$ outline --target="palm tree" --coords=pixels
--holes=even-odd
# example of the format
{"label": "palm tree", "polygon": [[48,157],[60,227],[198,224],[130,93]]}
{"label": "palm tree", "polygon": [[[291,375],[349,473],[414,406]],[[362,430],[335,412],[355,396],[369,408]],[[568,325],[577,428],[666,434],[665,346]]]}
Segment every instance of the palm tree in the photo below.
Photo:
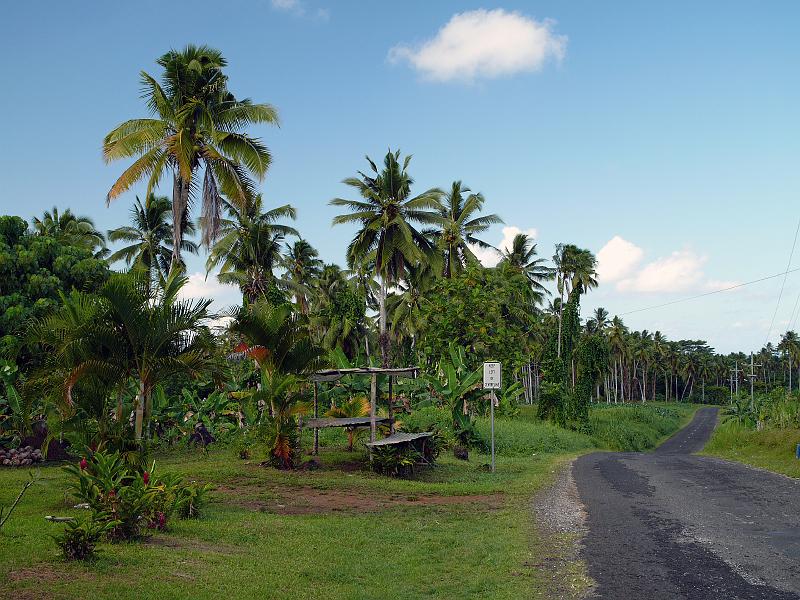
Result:
{"label": "palm tree", "polygon": [[299,312],[303,314],[308,314],[309,308],[309,302],[308,297],[311,292],[311,288],[322,272],[323,261],[319,259],[319,253],[305,240],[301,239],[296,241],[291,245],[287,245],[283,264],[286,270],[284,278],[290,290],[294,293]]}
{"label": "palm tree", "polygon": [[442,275],[447,278],[462,271],[467,264],[479,262],[469,245],[473,245],[483,248],[494,248],[477,237],[493,224],[502,223],[502,219],[496,214],[474,216],[482,210],[485,199],[481,193],[473,193],[459,181],[454,181],[449,193],[444,194],[439,212],[441,219],[439,229],[429,232],[442,253],[443,266]]}
{"label": "palm tree", "polygon": [[227,88],[227,77],[222,70],[228,64],[219,51],[205,46],[188,45],[183,51],[171,50],[156,61],[164,70],[160,82],[145,72],[141,73],[143,93],[152,117],[127,120],[104,137],[103,154],[106,161],[135,158],[107,193],[107,204],[143,179],[147,181],[146,197],[150,196],[166,172],[171,174],[173,191],[173,264],[179,265],[184,218],[198,191],[203,217],[202,240],[207,246],[217,237],[223,193],[236,204],[243,205],[255,195],[252,177],[262,180],[271,162],[270,152],[262,141],[243,132],[244,127],[260,123],[277,124],[277,111],[268,104],[254,104],[249,99],[239,100]]}
{"label": "palm tree", "polygon": [[[248,200],[242,205],[232,203],[223,199],[222,204],[226,217],[221,219],[219,224],[218,237],[212,247],[206,262],[207,273],[222,264],[222,271],[230,270],[229,260],[240,255],[250,232],[257,230],[263,232],[272,232],[287,236],[300,236],[295,228],[278,222],[282,219],[296,219],[296,210],[288,204],[267,210],[263,210],[263,200],[260,194]],[[202,217],[199,223],[204,226]]]}
{"label": "palm tree", "polygon": [[237,349],[254,361],[261,374],[261,389],[251,392],[251,400],[261,401],[270,406],[270,416],[266,424],[270,456],[280,467],[290,468],[293,464],[297,417],[305,411],[304,403],[299,402],[297,392],[303,381],[302,376],[310,372],[318,365],[322,351],[311,339],[306,318],[301,315],[293,315],[289,305],[272,306],[262,300],[246,306],[234,309],[229,315],[234,318],[229,328],[231,332],[244,340]]}
{"label": "palm tree", "polygon": [[408,265],[422,262],[432,249],[432,245],[423,233],[417,230],[412,224],[435,225],[441,222],[441,190],[433,188],[411,198],[412,179],[407,169],[412,156],[407,156],[401,163],[399,151],[386,153],[382,170],[367,156],[373,174],[369,175],[359,172],[359,176],[345,179],[343,183],[357,190],[364,200],[333,199],[329,204],[347,209],[348,214],[338,215],[333,220],[333,225],[356,223],[361,227],[349,245],[347,251],[348,264],[351,268],[365,260],[370,260],[374,266],[374,274],[380,279],[381,285],[379,296],[379,328],[382,359],[384,366],[388,366],[390,345],[387,329],[386,300],[389,286],[403,278]]}
{"label": "palm tree", "polygon": [[590,251],[579,248],[572,244],[557,244],[555,253],[552,260],[556,266],[557,289],[561,300],[558,317],[559,321],[557,350],[559,358],[561,354],[561,347],[563,312],[564,301],[572,296],[573,292],[580,294],[598,285],[596,278],[596,259]]}
{"label": "palm tree", "polygon": [[527,234],[519,233],[513,239],[510,247],[501,249],[501,266],[506,266],[524,275],[530,284],[536,303],[541,302],[544,296],[551,294],[542,283],[551,280],[556,272],[551,268],[544,266],[545,260],[537,257],[537,246]]}
{"label": "palm tree", "polygon": [[283,262],[282,250],[284,245],[284,236],[268,225],[254,223],[250,227],[237,247],[237,253],[228,256],[217,276],[219,283],[238,285],[246,302],[255,302],[260,298],[269,298],[272,291],[277,289],[278,283],[274,272]]}
{"label": "palm tree", "polygon": [[601,307],[595,309],[592,317],[587,321],[586,326],[587,331],[591,333],[601,332],[605,330],[609,324],[609,319],[608,321],[609,314],[607,310]]}
{"label": "palm tree", "polygon": [[413,348],[420,334],[424,330],[425,322],[421,316],[423,299],[426,291],[429,290],[434,280],[434,276],[429,265],[423,264],[416,266],[410,266],[403,281],[398,283],[398,293],[390,295],[387,301],[387,309],[392,332],[398,341],[409,339]]}
{"label": "palm tree", "polygon": [[[158,197],[151,195],[143,205],[138,196],[131,210],[131,225],[123,226],[108,231],[108,239],[112,242],[125,242],[129,243],[109,256],[108,261],[112,263],[122,260],[129,266],[144,268],[154,278],[158,275],[166,277],[169,272],[172,254],[173,230],[171,221],[172,215],[172,207],[170,199],[165,196]],[[184,237],[182,241],[182,251],[194,254],[198,251],[197,244],[186,238],[186,234],[193,234],[195,230],[194,225],[188,219],[183,225]]]}
{"label": "palm tree", "polygon": [[368,319],[365,314],[363,293],[356,279],[348,279],[347,272],[333,263],[324,266],[313,290],[311,315],[310,319],[316,340],[326,349],[340,348],[349,358],[357,355],[361,337],[364,341],[366,355],[370,356],[368,337]]}
{"label": "palm tree", "polygon": [[71,406],[73,389],[78,383],[88,379],[99,380],[108,387],[120,388],[131,378],[138,383],[135,407],[135,439],[141,441],[144,422],[150,419],[152,389],[161,381],[176,374],[199,375],[210,365],[213,339],[205,323],[209,317],[210,300],[179,300],[176,295],[188,279],[173,272],[162,288],[153,289],[142,272],[114,274],[96,294],[74,291],[54,313],[33,323],[28,332],[29,343],[44,347],[48,361],[35,377],[46,387],[57,390],[67,406]]}
{"label": "palm tree", "polygon": [[95,228],[93,221],[89,217],[75,215],[69,208],[60,213],[56,206],[50,211],[45,211],[41,218],[33,218],[33,227],[37,234],[50,236],[65,244],[78,247],[101,256],[106,252],[105,243],[105,236]]}

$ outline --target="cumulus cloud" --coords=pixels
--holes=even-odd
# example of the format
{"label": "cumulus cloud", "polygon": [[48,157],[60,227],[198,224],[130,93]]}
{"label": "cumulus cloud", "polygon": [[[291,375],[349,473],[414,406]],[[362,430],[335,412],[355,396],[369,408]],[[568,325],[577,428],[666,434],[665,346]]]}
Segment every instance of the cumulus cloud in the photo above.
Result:
{"label": "cumulus cloud", "polygon": [[689,250],[673,251],[669,256],[658,259],[647,264],[630,278],[623,279],[618,282],[617,287],[620,291],[653,292],[676,292],[694,290],[704,287],[704,274],[702,268],[707,259]]}
{"label": "cumulus cloud", "polygon": [[599,283],[614,283],[617,291],[646,293],[697,292],[718,291],[735,285],[739,282],[708,278],[703,270],[708,258],[690,249],[675,250],[666,256],[643,263],[644,250],[635,244],[616,235],[597,252],[598,263],[597,269]]}
{"label": "cumulus cloud", "polygon": [[644,253],[641,248],[617,235],[616,234],[597,254],[597,269],[598,279],[600,283],[617,281],[629,275],[642,260]]}
{"label": "cumulus cloud", "polygon": [[236,286],[223,284],[219,283],[214,275],[210,275],[207,279],[204,273],[197,272],[188,276],[188,281],[181,290],[179,296],[184,299],[198,299],[203,298],[212,300],[212,311],[222,310],[232,305],[241,304],[241,294],[239,290]]}
{"label": "cumulus cloud", "polygon": [[416,46],[401,44],[394,47],[389,51],[389,60],[394,63],[407,62],[427,79],[438,81],[472,81],[479,78],[492,78],[539,70],[549,60],[560,61],[566,52],[567,37],[553,32],[554,22],[550,20],[539,21],[516,12],[509,12],[502,9],[488,10],[480,9],[456,14],[437,33],[434,37]]}
{"label": "cumulus cloud", "polygon": [[[523,230],[515,226],[505,226],[502,229],[503,238],[495,246],[501,253],[511,247],[514,238],[517,234],[524,233],[534,240],[538,234],[537,230],[534,228]],[[494,267],[499,261],[502,255],[492,248],[485,249],[470,244],[470,248],[482,264],[487,267]]]}

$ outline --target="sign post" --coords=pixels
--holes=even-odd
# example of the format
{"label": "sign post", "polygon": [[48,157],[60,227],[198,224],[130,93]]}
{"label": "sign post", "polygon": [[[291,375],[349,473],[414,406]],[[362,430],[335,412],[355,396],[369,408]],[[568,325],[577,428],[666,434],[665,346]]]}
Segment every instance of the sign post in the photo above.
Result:
{"label": "sign post", "polygon": [[502,370],[501,363],[497,362],[485,362],[483,365],[483,389],[491,389],[490,411],[491,433],[491,471],[495,473],[495,445],[494,422],[494,410],[497,400],[495,390],[501,389],[502,377]]}

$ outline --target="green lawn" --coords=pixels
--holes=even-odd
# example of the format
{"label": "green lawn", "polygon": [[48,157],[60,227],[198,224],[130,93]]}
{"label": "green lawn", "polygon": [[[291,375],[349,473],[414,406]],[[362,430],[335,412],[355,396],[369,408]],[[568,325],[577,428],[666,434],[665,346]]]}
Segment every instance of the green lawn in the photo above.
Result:
{"label": "green lawn", "polygon": [[[171,530],[142,543],[101,545],[99,558],[88,564],[62,562],[50,537],[60,528],[43,520],[46,514],[76,514],[64,492],[66,479],[57,467],[41,468],[41,482],[32,487],[0,535],[0,598],[137,598],[318,598],[542,598],[556,576],[578,592],[585,583],[580,564],[558,564],[561,541],[536,530],[531,515],[531,499],[565,461],[594,447],[593,437],[562,430],[536,421],[527,412],[514,420],[497,420],[498,455],[496,475],[483,470],[489,456],[473,453],[468,464],[443,454],[439,465],[412,481],[380,477],[358,468],[357,453],[345,453],[343,433],[326,433],[323,439],[329,449],[322,453],[323,470],[282,472],[237,459],[232,449],[216,448],[207,454],[178,450],[156,458],[160,469],[214,484],[217,488],[205,517],[195,521],[173,521]],[[623,441],[632,439],[629,429],[648,431],[653,440],[662,437],[664,426],[674,430],[690,416],[693,407],[682,406],[659,415],[658,408],[616,407],[593,410],[593,419],[628,422]],[[0,471],[0,504],[10,504],[28,475],[23,469],[4,469]]]}
{"label": "green lawn", "polygon": [[731,423],[719,426],[705,448],[704,453],[762,468],[800,479],[800,463],[795,454],[797,446],[800,442],[800,429],[766,429],[758,431]]}

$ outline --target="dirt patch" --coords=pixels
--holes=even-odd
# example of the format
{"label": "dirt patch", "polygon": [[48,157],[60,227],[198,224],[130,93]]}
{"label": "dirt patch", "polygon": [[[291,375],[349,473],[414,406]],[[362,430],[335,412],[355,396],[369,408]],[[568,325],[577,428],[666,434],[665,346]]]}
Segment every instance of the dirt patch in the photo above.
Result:
{"label": "dirt patch", "polygon": [[241,494],[241,488],[222,486],[217,488],[217,495],[224,503],[264,512],[291,515],[378,512],[401,506],[433,506],[480,505],[488,509],[498,509],[502,504],[502,494],[449,496],[422,494],[388,494],[374,493],[358,490],[334,489],[321,489],[308,486],[286,487],[271,486],[263,490],[262,497],[254,498],[249,493]]}
{"label": "dirt patch", "polygon": [[8,573],[8,580],[12,582],[37,581],[37,582],[52,583],[67,580],[74,581],[77,579],[88,579],[89,575],[85,573],[77,572],[66,567],[47,564],[40,564],[33,567],[26,567],[14,570]]}

